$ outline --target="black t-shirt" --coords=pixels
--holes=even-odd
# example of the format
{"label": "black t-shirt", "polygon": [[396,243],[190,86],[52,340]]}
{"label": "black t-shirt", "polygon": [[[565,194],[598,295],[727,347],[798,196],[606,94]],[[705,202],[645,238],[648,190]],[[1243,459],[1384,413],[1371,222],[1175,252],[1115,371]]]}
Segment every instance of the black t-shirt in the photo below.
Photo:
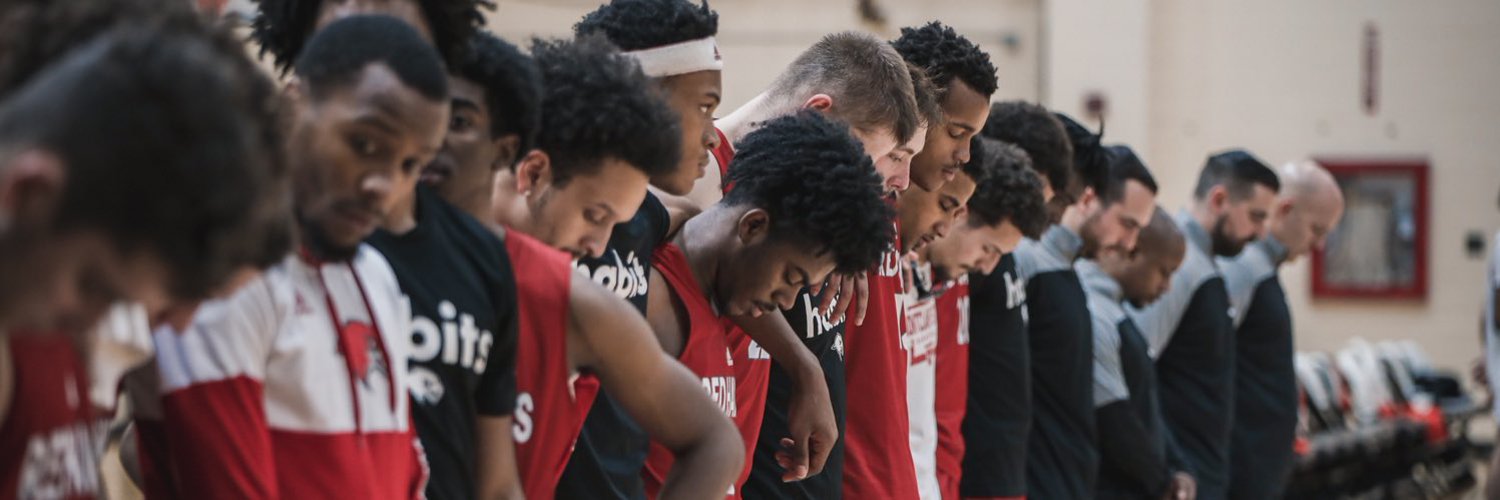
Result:
{"label": "black t-shirt", "polygon": [[1235,358],[1232,319],[1225,313],[1231,308],[1223,278],[1215,276],[1206,281],[1194,292],[1178,326],[1156,363],[1163,419],[1169,432],[1169,439],[1197,483],[1200,498],[1216,499],[1228,496],[1228,448],[1234,412],[1234,370]]}
{"label": "black t-shirt", "polygon": [[[765,414],[754,454],[751,474],[742,488],[743,498],[812,499],[842,499],[844,443],[842,437],[835,443],[821,473],[801,481],[785,482],[781,480],[784,471],[775,460],[775,454],[781,447],[778,440],[790,434],[788,408],[795,386],[788,373],[773,360],[769,379]],[[782,313],[804,344],[820,360],[841,437],[844,429],[847,394],[845,383],[843,340],[845,321],[830,322],[813,311],[823,298],[822,294],[813,296],[805,288],[799,295],[793,308]],[[829,288],[822,293],[834,293]]]}
{"label": "black t-shirt", "polygon": [[[1146,443],[1150,450],[1135,450],[1136,457],[1150,457],[1154,460],[1162,460],[1166,453],[1159,403],[1156,391],[1157,386],[1154,363],[1149,354],[1149,345],[1134,323],[1128,318],[1118,322],[1119,354],[1120,367],[1130,395],[1126,403],[1141,426],[1138,430],[1146,434],[1132,441]],[[1135,473],[1112,466],[1111,460],[1101,460],[1098,481],[1099,498],[1155,498],[1160,492],[1149,490],[1147,485],[1157,479],[1150,477],[1138,477]]]}
{"label": "black t-shirt", "polygon": [[[563,499],[643,499],[645,494],[640,474],[645,463],[649,437],[605,391],[601,391],[594,401],[556,491],[557,497]],[[650,266],[653,250],[665,241],[670,224],[668,213],[658,198],[649,193],[633,219],[615,226],[603,257],[596,259],[583,259],[577,262],[577,270],[632,304],[644,315],[647,303]]]}
{"label": "black t-shirt", "polygon": [[425,494],[434,499],[474,499],[476,456],[475,415],[510,416],[516,402],[514,364],[517,330],[516,287],[504,241],[491,230],[425,188],[417,188],[417,228],[401,236],[379,230],[367,241],[382,253],[389,262],[411,306],[413,324],[411,357],[409,364],[413,419],[432,473]]}
{"label": "black t-shirt", "polygon": [[1281,494],[1293,466],[1298,401],[1291,316],[1279,278],[1273,274],[1256,286],[1253,298],[1235,337],[1235,414],[1230,451],[1230,498],[1274,498]]}
{"label": "black t-shirt", "polygon": [[1092,325],[1085,294],[1077,274],[1071,269],[1040,273],[1027,280],[1033,396],[1033,426],[1028,445],[1028,480],[1029,496],[1035,498],[1087,498],[1095,492],[1098,458],[1095,436],[1095,417],[1093,401],[1092,342]]}
{"label": "black t-shirt", "polygon": [[990,275],[970,274],[969,396],[962,430],[965,441],[961,487],[962,495],[976,497],[1019,497],[1027,494],[1025,471],[1028,438],[1031,426],[1031,375],[1029,339],[1026,329],[1026,287],[1016,270],[1013,254],[1006,254]]}

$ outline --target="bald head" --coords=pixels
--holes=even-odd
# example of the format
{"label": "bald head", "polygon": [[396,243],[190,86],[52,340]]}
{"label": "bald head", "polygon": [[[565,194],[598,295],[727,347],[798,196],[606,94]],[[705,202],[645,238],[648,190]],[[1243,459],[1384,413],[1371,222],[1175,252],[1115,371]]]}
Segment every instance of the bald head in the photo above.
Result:
{"label": "bald head", "polygon": [[1153,302],[1167,291],[1172,275],[1184,259],[1186,251],[1186,241],[1173,220],[1158,206],[1154,210],[1150,223],[1141,230],[1134,252],[1101,252],[1098,257],[1099,266],[1120,284],[1125,300],[1141,308]]}
{"label": "bald head", "polygon": [[1321,249],[1325,242],[1327,234],[1336,226],[1342,215],[1344,204],[1343,196],[1336,179],[1324,168],[1312,161],[1300,161],[1283,165],[1277,172],[1282,187],[1268,223],[1268,234],[1287,248],[1287,261]]}

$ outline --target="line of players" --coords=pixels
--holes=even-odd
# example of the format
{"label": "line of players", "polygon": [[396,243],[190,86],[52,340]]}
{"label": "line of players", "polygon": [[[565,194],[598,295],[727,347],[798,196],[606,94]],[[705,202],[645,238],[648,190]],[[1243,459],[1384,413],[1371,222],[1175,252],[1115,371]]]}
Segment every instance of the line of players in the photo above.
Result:
{"label": "line of players", "polygon": [[1274,269],[1320,244],[1342,209],[1336,183],[1316,165],[1293,164],[1277,173],[1242,150],[1210,156],[1188,209],[1174,220],[1155,205],[1156,185],[1147,167],[1125,146],[1105,146],[1081,124],[1028,103],[989,104],[999,82],[980,48],[939,22],[905,30],[891,43],[853,32],[829,35],[801,54],[763,93],[716,121],[724,63],[714,42],[718,16],[706,6],[681,0],[614,0],[580,20],[575,40],[535,41],[528,54],[478,28],[480,3],[261,0],[253,37],[291,79],[279,94],[220,29],[204,26],[187,8],[153,0],[17,6],[2,14],[20,31],[0,55],[5,102],[0,113],[4,349],[0,353],[0,495],[92,497],[100,427],[80,395],[92,392],[76,344],[121,338],[112,320],[84,335],[114,300],[133,300],[150,329],[154,360],[125,376],[135,421],[127,459],[147,497],[360,497],[765,498],[1263,498],[1274,495],[1289,468],[1295,408],[1290,321]]}

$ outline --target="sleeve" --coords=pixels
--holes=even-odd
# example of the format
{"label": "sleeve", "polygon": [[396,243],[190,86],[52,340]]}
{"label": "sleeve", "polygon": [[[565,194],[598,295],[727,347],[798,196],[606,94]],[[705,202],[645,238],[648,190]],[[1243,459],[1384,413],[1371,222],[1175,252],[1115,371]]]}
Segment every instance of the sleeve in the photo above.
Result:
{"label": "sleeve", "polygon": [[1193,259],[1201,258],[1190,250],[1188,258],[1172,276],[1168,291],[1155,302],[1143,309],[1137,309],[1132,306],[1126,305],[1127,313],[1135,323],[1149,345],[1151,357],[1156,358],[1171,340],[1172,334],[1176,331],[1197,288],[1201,281],[1196,279],[1196,274],[1191,267]]}
{"label": "sleeve", "polygon": [[1042,266],[1042,248],[1040,242],[1030,239],[1023,239],[1013,252],[1017,277],[1024,282],[1036,275]]}
{"label": "sleeve", "polygon": [[1153,445],[1149,440],[1150,435],[1129,402],[1121,400],[1097,407],[1096,413],[1100,451],[1101,467],[1120,471],[1119,477],[1137,480],[1138,486],[1155,497],[1160,497],[1169,486],[1172,473],[1165,456],[1157,452],[1162,448]]}
{"label": "sleeve", "polygon": [[268,358],[291,290],[274,286],[272,277],[264,276],[228,298],[203,305],[188,331],[158,330],[154,335],[161,382],[164,426],[172,431],[168,436],[170,477],[177,478],[177,496],[188,498],[274,498],[278,495],[269,429],[265,411],[263,382]]}
{"label": "sleeve", "polygon": [[1094,361],[1093,368],[1094,390],[1094,408],[1100,408],[1115,402],[1128,400],[1130,396],[1125,380],[1120,358],[1120,345],[1117,325],[1097,314],[1093,314],[1093,335]]}
{"label": "sleeve", "polygon": [[[486,361],[479,379],[475,397],[476,411],[484,416],[507,416],[513,413],[516,400],[516,377],[515,373],[517,341],[519,333],[517,295],[511,264],[507,261],[492,286],[496,301],[495,308],[499,328],[493,334]],[[502,244],[499,249],[505,250]]]}

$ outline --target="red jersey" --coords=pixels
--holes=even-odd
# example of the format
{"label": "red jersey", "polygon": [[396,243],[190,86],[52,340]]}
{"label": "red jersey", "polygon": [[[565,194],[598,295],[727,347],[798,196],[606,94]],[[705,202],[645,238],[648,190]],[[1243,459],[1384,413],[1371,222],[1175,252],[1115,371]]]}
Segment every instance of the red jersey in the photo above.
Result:
{"label": "red jersey", "polygon": [[187,331],[158,330],[155,334],[165,428],[171,430],[167,456],[177,496],[187,498],[327,498],[404,499],[421,497],[426,474],[419,443],[409,423],[407,360],[410,354],[411,316],[391,267],[379,253],[363,244],[348,262],[322,262],[291,256],[227,298],[204,303]]}
{"label": "red jersey", "polygon": [[11,335],[0,338],[7,343],[13,388],[8,412],[0,425],[0,499],[29,498],[87,499],[99,495],[98,466],[108,422],[94,412],[88,398],[88,374],[72,341],[64,335]]}
{"label": "red jersey", "polygon": [[[728,322],[717,316],[693,275],[685,256],[676,245],[668,243],[658,248],[653,257],[653,267],[662,277],[688,313],[687,336],[678,360],[700,378],[700,382],[710,397],[731,420],[739,421],[736,397],[736,378],[725,329]],[[648,496],[653,498],[657,496],[675,459],[670,451],[653,441],[650,448],[643,476]],[[732,497],[739,493],[735,484],[727,493]]]}
{"label": "red jersey", "polygon": [[730,191],[733,185],[729,182],[728,171],[735,154],[733,146],[728,138],[721,129],[715,126],[715,132],[718,136],[720,141],[718,146],[710,150],[711,155],[718,167],[720,178],[722,192],[726,194]]}
{"label": "red jersey", "polygon": [[527,498],[550,499],[564,470],[598,387],[597,379],[591,375],[576,375],[567,363],[567,338],[571,279],[574,273],[569,256],[517,231],[508,231],[505,240],[515,272],[519,315],[516,357],[516,402],[513,433],[518,470]]}
{"label": "red jersey", "polygon": [[[739,411],[733,420],[745,441],[746,450],[752,454],[757,444],[765,414],[772,358],[747,334],[729,319],[724,317],[723,321],[732,353],[732,365],[736,379],[736,405]],[[747,459],[744,470],[735,485],[743,485],[748,478],[754,461]]]}
{"label": "red jersey", "polygon": [[910,449],[906,383],[908,360],[901,338],[904,302],[899,238],[876,267],[869,272],[869,299],[866,316],[862,325],[848,324],[845,341],[846,379],[848,406],[845,435],[844,497],[854,499],[909,499],[918,497],[915,468]]}
{"label": "red jersey", "polygon": [[938,341],[935,353],[935,394],[934,403],[937,428],[936,471],[942,498],[958,498],[964,451],[962,424],[967,406],[969,301],[968,278],[964,275],[950,285],[945,292],[938,296],[936,304],[938,335]]}

